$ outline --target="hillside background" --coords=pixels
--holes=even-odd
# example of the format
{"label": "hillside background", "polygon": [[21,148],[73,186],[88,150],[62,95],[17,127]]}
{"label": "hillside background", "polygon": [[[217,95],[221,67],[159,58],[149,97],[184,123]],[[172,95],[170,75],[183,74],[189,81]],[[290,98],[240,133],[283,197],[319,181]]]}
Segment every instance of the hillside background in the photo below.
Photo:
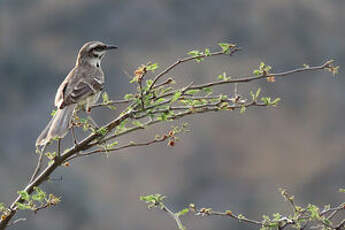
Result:
{"label": "hillside background", "polygon": [[[306,64],[317,65],[330,58],[335,58],[341,67],[345,67],[345,0],[291,0],[287,1],[267,0],[254,1],[246,0],[185,1],[179,0],[83,0],[0,0],[0,157],[0,201],[8,203],[14,199],[16,192],[26,183],[36,161],[34,141],[50,118],[56,89],[74,64],[78,50],[83,43],[90,40],[98,40],[118,45],[121,49],[107,54],[102,67],[106,75],[106,90],[112,99],[119,99],[133,90],[126,73],[133,73],[136,67],[149,61],[158,62],[162,69],[192,49],[217,48],[216,42],[236,42],[244,49],[231,58],[219,57],[209,59],[201,64],[192,63],[181,66],[172,73],[178,84],[210,81],[223,71],[234,77],[249,73],[262,61],[272,66],[275,71],[283,71]],[[249,109],[245,114],[231,113],[213,113],[187,119],[192,132],[183,136],[173,149],[163,144],[118,152],[109,157],[98,156],[72,161],[70,167],[59,170],[54,174],[55,179],[62,177],[62,181],[54,180],[43,185],[46,190],[62,197],[62,202],[55,208],[41,211],[38,216],[27,211],[28,220],[9,229],[61,230],[122,229],[127,230],[176,229],[174,221],[158,210],[149,211],[139,199],[140,195],[159,193],[169,196],[168,205],[175,210],[183,208],[190,202],[220,210],[229,209],[252,218],[259,218],[264,214],[287,211],[288,207],[281,198],[277,188],[286,187],[303,204],[314,203],[320,206],[337,203],[344,200],[344,196],[336,191],[345,185],[345,141],[345,92],[343,71],[335,79],[325,72],[299,74],[287,79],[278,79],[274,84],[263,81],[250,83],[250,87],[255,89],[261,87],[264,94],[282,99],[279,109]],[[186,217],[187,229],[253,229],[252,226],[240,224],[228,219],[213,217],[208,218]],[[158,126],[141,132],[141,136],[121,139],[121,144],[133,140],[146,140],[166,130]],[[115,116],[106,110],[98,109],[93,112],[94,119],[104,124]],[[219,89],[231,94],[234,87],[228,86]],[[249,88],[240,86],[240,93],[246,95]]]}

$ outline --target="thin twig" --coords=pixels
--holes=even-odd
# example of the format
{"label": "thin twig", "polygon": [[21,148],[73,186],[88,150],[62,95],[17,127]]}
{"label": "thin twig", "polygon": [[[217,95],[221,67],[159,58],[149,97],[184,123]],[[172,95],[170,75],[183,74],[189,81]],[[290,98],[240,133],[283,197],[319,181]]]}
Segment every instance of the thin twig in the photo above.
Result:
{"label": "thin twig", "polygon": [[168,139],[168,136],[164,135],[160,138],[156,139],[146,142],[141,143],[137,143],[131,142],[125,145],[114,148],[110,148],[110,149],[103,148],[92,151],[85,153],[80,153],[79,155],[75,155],[69,158],[68,161],[72,160],[76,158],[83,157],[95,154],[102,153],[108,153],[125,149],[127,148],[145,146],[151,145],[153,144],[163,142]]}
{"label": "thin twig", "polygon": [[[165,75],[177,66],[182,63],[188,62],[194,60],[207,57],[208,56],[215,56],[222,55],[226,54],[224,51],[217,51],[219,52],[214,52],[209,54],[209,55],[204,54],[202,55],[188,57],[177,60],[177,61],[169,66],[155,77],[152,84],[148,90],[149,92],[159,79]],[[229,54],[226,55],[228,55],[230,56],[236,52],[239,51],[239,48],[233,48],[235,49],[231,49]]]}
{"label": "thin twig", "polygon": [[132,102],[132,100],[128,100],[124,99],[125,100],[112,100],[106,103],[101,103],[94,105],[90,107],[91,109],[94,108],[101,107],[105,107],[110,105],[123,104],[127,104],[131,102]]}

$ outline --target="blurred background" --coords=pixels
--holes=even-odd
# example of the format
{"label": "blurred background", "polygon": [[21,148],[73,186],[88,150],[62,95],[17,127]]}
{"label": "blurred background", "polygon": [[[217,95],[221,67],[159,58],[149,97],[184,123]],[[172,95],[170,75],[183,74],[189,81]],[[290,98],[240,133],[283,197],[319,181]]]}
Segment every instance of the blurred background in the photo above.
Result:
{"label": "blurred background", "polygon": [[[192,63],[182,65],[170,74],[181,85],[192,80],[201,83],[216,79],[218,74],[225,72],[234,77],[251,73],[261,60],[272,66],[275,73],[304,65],[318,65],[332,57],[343,68],[345,60],[345,1],[301,0],[278,1],[274,0],[219,0],[209,1],[157,0],[31,0],[0,0],[0,108],[0,156],[0,201],[8,203],[15,198],[17,190],[22,189],[32,172],[37,159],[34,150],[35,139],[49,120],[57,87],[74,65],[77,53],[82,44],[90,40],[98,40],[118,45],[120,49],[108,53],[103,63],[103,69],[106,75],[106,90],[112,99],[119,99],[134,90],[126,73],[132,74],[136,67],[149,61],[156,62],[163,68],[193,49],[217,49],[217,42],[236,42],[244,49],[233,57],[213,57],[200,64]],[[159,210],[148,210],[138,196],[159,193],[168,196],[167,205],[174,210],[182,209],[191,202],[203,207],[209,207],[219,210],[229,209],[255,219],[276,212],[286,213],[290,209],[280,196],[278,188],[283,187],[296,196],[296,203],[303,205],[313,203],[320,206],[342,202],[344,197],[336,191],[344,186],[345,164],[344,146],[345,122],[344,78],[342,72],[334,79],[327,71],[297,74],[270,84],[263,80],[239,87],[241,95],[248,95],[248,87],[253,89],[262,88],[263,95],[282,98],[278,109],[254,108],[243,114],[235,112],[213,113],[188,118],[192,132],[182,136],[176,146],[168,147],[166,143],[118,152],[109,157],[97,156],[72,161],[71,166],[57,170],[53,176],[64,179],[46,182],[43,189],[62,197],[62,202],[55,208],[43,210],[37,215],[27,212],[17,215],[28,217],[27,221],[19,223],[10,229],[82,229],[177,229],[174,221]],[[254,229],[250,226],[219,217],[185,217],[187,229]],[[167,128],[156,126],[132,136],[121,139],[120,143],[151,139],[154,135],[166,132]],[[120,112],[112,113],[105,109],[95,109],[92,116],[100,123],[106,123]],[[232,94],[233,85],[217,89]]]}

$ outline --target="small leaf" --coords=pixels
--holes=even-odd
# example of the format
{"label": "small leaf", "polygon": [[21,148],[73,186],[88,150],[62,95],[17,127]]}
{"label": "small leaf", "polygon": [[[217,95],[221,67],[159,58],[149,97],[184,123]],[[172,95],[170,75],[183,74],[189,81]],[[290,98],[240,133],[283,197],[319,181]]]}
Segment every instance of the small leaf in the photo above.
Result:
{"label": "small leaf", "polygon": [[117,145],[118,145],[118,141],[116,141],[112,143],[107,145],[106,148],[106,149],[110,149]]}
{"label": "small leaf", "polygon": [[200,51],[196,50],[192,50],[187,53],[192,56],[194,56],[192,57],[199,56],[200,55]]}
{"label": "small leaf", "polygon": [[182,216],[188,213],[189,211],[189,209],[187,208],[185,208],[181,210],[177,213],[175,214],[179,217]]}
{"label": "small leaf", "polygon": [[212,88],[206,87],[208,88],[203,88],[203,91],[208,95],[212,94],[213,90],[212,92]]}
{"label": "small leaf", "polygon": [[210,50],[207,48],[206,48],[204,53],[206,56],[210,56]]}
{"label": "small leaf", "polygon": [[18,209],[23,210],[31,209],[33,208],[29,205],[17,202],[16,205]]}
{"label": "small leaf", "polygon": [[125,100],[130,100],[134,98],[134,95],[132,94],[126,94],[124,97]]}
{"label": "small leaf", "polygon": [[146,70],[148,70],[154,72],[154,70],[158,69],[159,68],[158,63],[153,63],[153,64],[146,66]]}
{"label": "small leaf", "polygon": [[30,196],[27,191],[23,190],[19,191],[18,190],[17,194],[20,195],[23,200],[28,201],[30,200]]}
{"label": "small leaf", "polygon": [[34,191],[35,191],[33,195],[32,194],[32,199],[36,201],[43,202],[46,197],[46,193],[38,187],[34,187]]}
{"label": "small leaf", "polygon": [[241,114],[245,112],[246,111],[246,107],[243,105],[242,104],[240,111]]}
{"label": "small leaf", "polygon": [[256,76],[260,76],[262,73],[262,71],[257,69],[256,68],[253,72],[254,75]]}
{"label": "small leaf", "polygon": [[192,89],[194,90],[190,90],[186,91],[186,94],[195,94],[201,91],[197,89]]}
{"label": "small leaf", "polygon": [[221,48],[224,53],[228,54],[230,53],[230,49],[234,47],[235,47],[235,45],[230,43],[218,43],[218,44]]}
{"label": "small leaf", "polygon": [[255,95],[255,98],[258,98],[260,94],[261,90],[261,88],[258,88]]}
{"label": "small leaf", "polygon": [[146,82],[146,84],[147,88],[151,87],[152,83],[153,85],[153,80],[152,79],[148,79]]}
{"label": "small leaf", "polygon": [[131,123],[134,125],[141,128],[144,128],[144,126],[140,121],[136,120],[135,120]]}
{"label": "small leaf", "polygon": [[51,113],[51,116],[55,116],[55,115],[57,111],[57,109],[53,109]]}
{"label": "small leaf", "polygon": [[182,94],[182,92],[181,91],[177,91],[173,96],[171,99],[171,103],[173,103],[177,101],[180,97]]}
{"label": "small leaf", "polygon": [[4,203],[0,202],[0,212],[3,212],[7,209]]}
{"label": "small leaf", "polygon": [[270,105],[271,101],[271,98],[269,97],[263,97],[262,96],[261,101],[263,101],[265,105]]}
{"label": "small leaf", "polygon": [[100,128],[96,131],[97,133],[102,135],[102,136],[106,135],[107,131],[107,128],[106,127],[102,127]]}
{"label": "small leaf", "polygon": [[107,93],[108,92],[104,92],[102,95],[103,103],[106,104],[109,102],[109,97]]}
{"label": "small leaf", "polygon": [[280,98],[278,98],[274,99],[271,103],[271,105],[275,105],[273,106],[277,105],[280,100]]}

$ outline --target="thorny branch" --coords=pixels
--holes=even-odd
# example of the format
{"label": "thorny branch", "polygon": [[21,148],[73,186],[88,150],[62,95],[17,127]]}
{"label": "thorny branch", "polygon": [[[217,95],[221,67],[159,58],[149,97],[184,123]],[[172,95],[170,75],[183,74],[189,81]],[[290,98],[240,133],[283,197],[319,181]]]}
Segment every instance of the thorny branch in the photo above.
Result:
{"label": "thorny branch", "polygon": [[[114,143],[108,144],[109,141],[155,124],[165,122],[176,120],[187,116],[210,112],[239,110],[243,113],[247,107],[264,106],[275,106],[279,100],[271,101],[271,98],[263,98],[259,99],[260,89],[249,99],[237,96],[212,94],[211,88],[220,85],[236,83],[243,83],[266,78],[289,76],[298,72],[315,71],[325,69],[334,73],[337,69],[333,61],[328,61],[321,65],[312,67],[307,66],[285,72],[277,73],[271,73],[265,69],[259,75],[242,77],[234,79],[226,78],[222,80],[196,85],[191,83],[183,87],[173,89],[170,85],[174,83],[174,79],[170,78],[160,83],[158,82],[171,71],[181,64],[186,62],[195,61],[199,62],[205,58],[222,55],[231,56],[240,49],[234,45],[224,43],[221,51],[213,52],[199,52],[192,54],[188,57],[180,59],[162,71],[151,79],[145,79],[146,86],[143,78],[147,71],[146,70],[137,78],[138,90],[135,95],[131,95],[123,100],[107,100],[92,107],[108,107],[113,109],[112,105],[119,104],[127,104],[127,108],[125,109],[113,120],[96,130],[92,128],[89,135],[79,142],[75,141],[74,145],[66,149],[54,157],[48,165],[40,172],[42,159],[40,159],[32,178],[22,191],[28,194],[32,193],[35,187],[39,187],[44,182],[49,179],[52,173],[59,167],[66,164],[68,160],[103,152],[112,152],[128,148],[150,145],[168,140],[170,141],[172,137],[168,135],[149,141],[141,143],[130,142],[129,144],[116,146]],[[15,216],[18,209],[18,204],[24,202],[23,198],[19,195],[6,210],[1,217],[0,222],[0,230],[4,230],[9,224],[12,218]],[[330,216],[334,216],[338,209],[334,209]],[[343,227],[345,223],[340,223],[339,228]],[[139,68],[146,68],[146,65]],[[128,125],[131,121],[133,125]],[[169,212],[167,207],[165,211]],[[139,76],[137,72],[134,74]]]}
{"label": "thorny branch", "polygon": [[[309,224],[309,229],[318,229],[337,230],[344,229],[345,219],[338,222],[338,224],[331,220],[333,216],[341,211],[345,211],[345,202],[334,208],[326,207],[321,211],[314,205],[309,204],[308,206],[303,208],[295,204],[294,197],[289,195],[285,190],[281,190],[282,195],[289,204],[293,206],[293,212],[288,216],[284,216],[278,213],[276,213],[271,217],[264,215],[261,220],[251,219],[241,214],[234,214],[231,210],[219,211],[214,210],[211,208],[197,208],[195,204],[189,204],[189,206],[176,213],[170,210],[164,202],[165,196],[158,194],[153,194],[139,198],[147,203],[149,208],[158,207],[167,212],[177,223],[178,229],[182,230],[186,230],[182,222],[180,217],[188,213],[198,216],[204,217],[211,216],[219,216],[231,218],[240,223],[247,223],[256,226],[262,230],[271,230],[275,229],[282,230],[289,226],[293,228],[301,230],[306,228]],[[328,212],[336,213],[331,216],[325,217]]]}

